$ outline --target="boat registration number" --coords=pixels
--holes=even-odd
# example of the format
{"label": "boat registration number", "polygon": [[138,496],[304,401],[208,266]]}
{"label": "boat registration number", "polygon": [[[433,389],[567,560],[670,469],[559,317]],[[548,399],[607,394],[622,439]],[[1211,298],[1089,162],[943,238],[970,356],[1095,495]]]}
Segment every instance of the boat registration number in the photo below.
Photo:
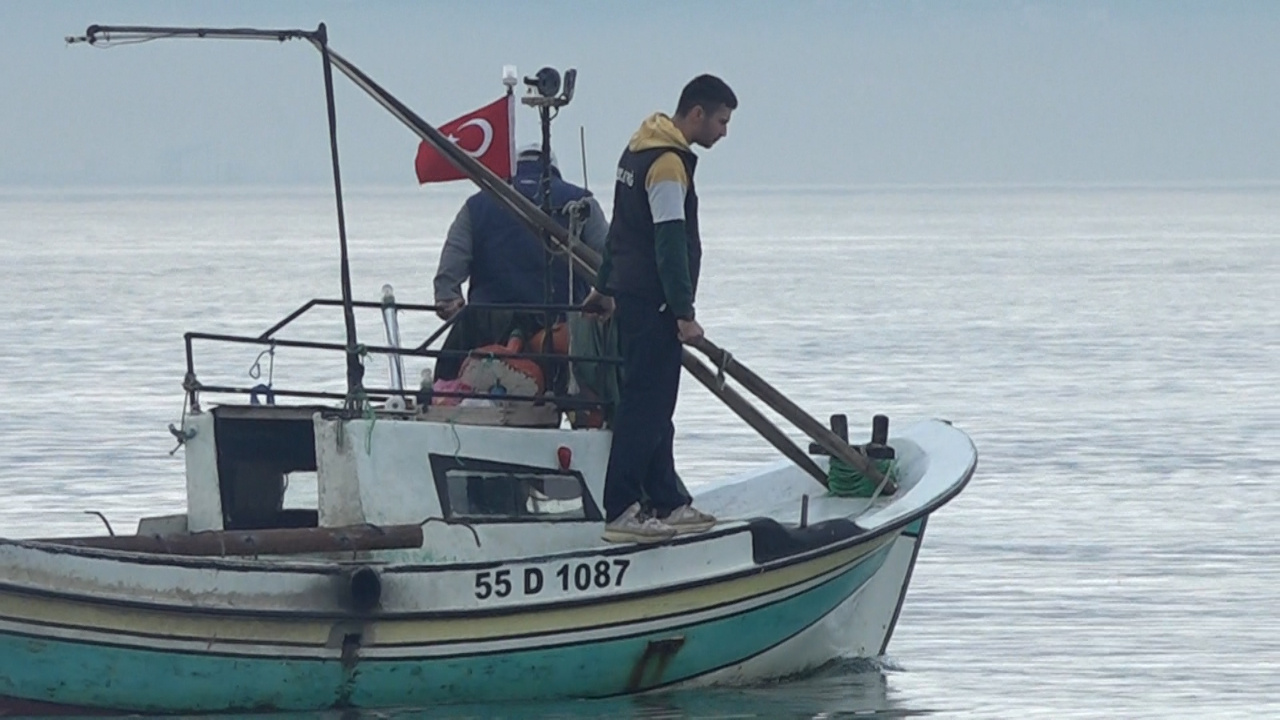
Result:
{"label": "boat registration number", "polygon": [[496,570],[475,572],[474,591],[476,599],[504,598],[515,595],[527,597],[539,595],[544,592],[576,593],[622,587],[631,561],[627,559],[599,560],[593,561],[570,562],[544,569],[540,567],[527,567],[520,569],[505,568]]}

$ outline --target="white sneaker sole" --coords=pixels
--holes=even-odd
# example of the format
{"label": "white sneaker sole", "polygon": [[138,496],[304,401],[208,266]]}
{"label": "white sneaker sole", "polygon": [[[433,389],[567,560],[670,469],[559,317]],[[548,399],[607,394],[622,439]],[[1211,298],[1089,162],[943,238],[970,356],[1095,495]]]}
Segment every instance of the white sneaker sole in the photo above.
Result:
{"label": "white sneaker sole", "polygon": [[701,533],[712,529],[718,522],[713,520],[708,522],[693,524],[684,524],[668,525],[675,530],[677,535]]}
{"label": "white sneaker sole", "polygon": [[677,532],[672,532],[668,534],[655,535],[635,533],[621,530],[607,530],[602,534],[602,539],[608,542],[619,543],[631,543],[648,544],[662,542],[675,536]]}

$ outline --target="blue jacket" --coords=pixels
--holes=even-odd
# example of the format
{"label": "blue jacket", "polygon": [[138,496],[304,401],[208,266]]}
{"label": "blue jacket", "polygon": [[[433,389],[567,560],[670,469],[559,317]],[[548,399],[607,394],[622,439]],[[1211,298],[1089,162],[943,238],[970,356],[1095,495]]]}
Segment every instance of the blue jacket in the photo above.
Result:
{"label": "blue jacket", "polygon": [[[487,193],[481,192],[469,198],[464,205],[470,219],[472,247],[468,301],[472,303],[518,303],[535,304],[545,302],[546,250],[542,241]],[[586,281],[575,277],[574,298],[569,298],[567,265],[563,255],[556,255],[552,272],[552,305],[581,301],[590,289]],[[553,166],[551,181],[552,216],[567,228],[568,218],[562,208],[568,203],[590,196],[589,191],[563,180]],[[539,204],[538,189],[541,166],[539,160],[519,162],[513,186],[535,204]]]}

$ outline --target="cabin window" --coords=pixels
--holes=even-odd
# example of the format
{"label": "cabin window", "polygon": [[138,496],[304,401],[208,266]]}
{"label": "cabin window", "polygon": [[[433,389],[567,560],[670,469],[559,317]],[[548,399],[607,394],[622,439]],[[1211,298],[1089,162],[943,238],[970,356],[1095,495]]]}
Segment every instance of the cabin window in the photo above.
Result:
{"label": "cabin window", "polygon": [[591,496],[580,473],[459,457],[431,455],[430,461],[445,518],[449,520],[478,521],[550,521],[601,520],[602,516]]}
{"label": "cabin window", "polygon": [[214,409],[218,472],[223,510],[223,527],[228,530],[244,530],[313,527],[318,526],[318,499],[312,409],[292,408],[219,406]]}

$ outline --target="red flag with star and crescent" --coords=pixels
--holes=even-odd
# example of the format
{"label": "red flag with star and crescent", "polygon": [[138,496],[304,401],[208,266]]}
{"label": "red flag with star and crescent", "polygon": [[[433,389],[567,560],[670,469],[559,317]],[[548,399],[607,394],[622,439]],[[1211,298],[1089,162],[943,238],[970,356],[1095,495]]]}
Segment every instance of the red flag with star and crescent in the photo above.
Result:
{"label": "red flag with star and crescent", "polygon": [[[514,95],[508,94],[496,101],[441,126],[437,129],[468,154],[503,179],[510,179],[514,171]],[[415,161],[417,178],[420,184],[464,179],[468,177],[426,141],[421,141]]]}

